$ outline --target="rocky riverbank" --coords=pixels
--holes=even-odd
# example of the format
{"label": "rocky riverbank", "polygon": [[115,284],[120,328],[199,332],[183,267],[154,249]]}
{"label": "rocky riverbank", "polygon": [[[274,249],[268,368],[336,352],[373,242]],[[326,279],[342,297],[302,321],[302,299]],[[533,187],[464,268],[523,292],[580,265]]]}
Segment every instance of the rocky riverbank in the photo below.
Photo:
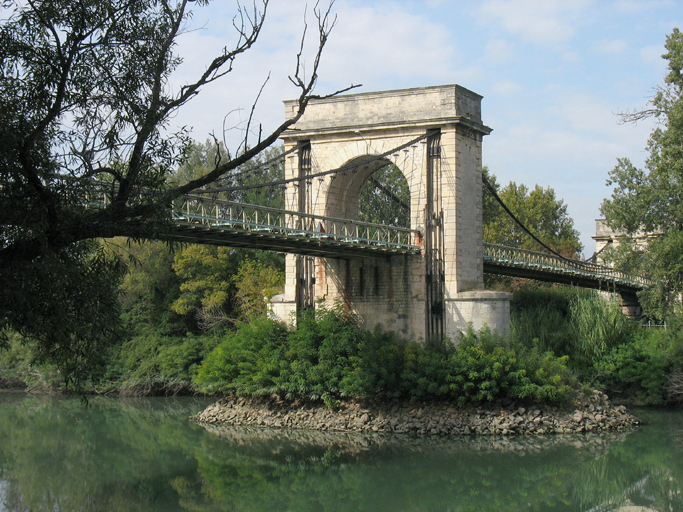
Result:
{"label": "rocky riverbank", "polygon": [[416,402],[395,400],[384,402],[341,402],[333,409],[317,403],[285,402],[276,397],[259,399],[245,398],[223,398],[191,418],[200,424],[217,425],[230,425],[321,430],[326,431],[357,432],[361,431],[446,436],[471,435],[565,434],[579,432],[596,432],[612,430],[624,430],[639,425],[639,420],[627,412],[625,406],[613,406],[602,392],[594,391],[592,395],[580,397],[570,408],[502,406],[460,408],[449,402]]}

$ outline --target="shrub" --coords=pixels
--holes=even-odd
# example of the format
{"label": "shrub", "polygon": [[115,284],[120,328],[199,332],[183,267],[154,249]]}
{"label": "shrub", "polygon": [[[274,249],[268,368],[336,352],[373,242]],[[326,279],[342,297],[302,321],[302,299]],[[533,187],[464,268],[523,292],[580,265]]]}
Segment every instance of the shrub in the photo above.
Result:
{"label": "shrub", "polygon": [[478,334],[471,331],[462,336],[456,348],[449,342],[437,350],[421,347],[413,344],[409,350],[403,375],[406,392],[414,396],[432,396],[456,399],[459,404],[485,402],[509,399],[521,399],[557,402],[567,399],[574,383],[566,366],[567,358],[555,358],[551,352],[540,353],[537,347],[515,349],[505,344],[503,340],[484,330]]}
{"label": "shrub", "polygon": [[511,304],[511,337],[517,345],[531,347],[536,343],[540,351],[551,351],[556,354],[570,357],[568,362],[573,369],[588,372],[599,358],[613,347],[627,342],[633,334],[633,327],[622,313],[616,300],[607,299],[592,291],[565,287],[529,287],[516,293]]}
{"label": "shrub", "polygon": [[627,397],[633,397],[633,401],[639,405],[659,405],[679,401],[676,385],[676,376],[683,367],[683,331],[675,320],[668,330],[644,329],[634,333],[630,342],[614,347],[595,363],[596,381],[612,393],[620,394],[625,393]]}
{"label": "shrub", "polygon": [[285,352],[288,332],[284,324],[266,319],[260,319],[251,324],[242,324],[237,332],[231,333],[208,355],[199,368],[194,381],[203,391],[211,393],[220,392],[226,393],[253,394],[279,392],[282,381],[288,377]]}
{"label": "shrub", "polygon": [[237,333],[230,335],[208,356],[199,369],[195,382],[204,391],[255,395],[276,393],[287,398],[321,399],[331,405],[336,403],[336,397],[366,398],[371,396],[441,398],[456,399],[460,404],[507,399],[528,399],[556,402],[563,400],[568,396],[573,383],[566,368],[566,358],[556,358],[550,353],[540,353],[537,347],[514,349],[486,331],[479,334],[471,332],[460,340],[457,347],[449,341],[427,345],[401,341],[395,335],[378,330],[370,331],[361,328],[355,318],[337,309],[305,313],[300,317],[296,331],[288,332],[283,325],[270,320],[242,326]]}
{"label": "shrub", "polygon": [[571,349],[571,355],[579,365],[591,366],[604,354],[611,348],[629,341],[633,328],[626,317],[621,311],[618,302],[615,298],[607,299],[597,295],[590,297],[578,296],[572,299],[570,306],[570,315],[575,334],[572,338]]}
{"label": "shrub", "polygon": [[217,341],[213,336],[207,335],[200,336],[189,333],[185,336],[167,336],[149,330],[129,339],[112,350],[106,357],[106,366],[95,385],[100,389],[114,387],[125,394],[141,394],[174,393],[181,390],[192,391],[194,387],[192,380],[200,364],[216,345]]}

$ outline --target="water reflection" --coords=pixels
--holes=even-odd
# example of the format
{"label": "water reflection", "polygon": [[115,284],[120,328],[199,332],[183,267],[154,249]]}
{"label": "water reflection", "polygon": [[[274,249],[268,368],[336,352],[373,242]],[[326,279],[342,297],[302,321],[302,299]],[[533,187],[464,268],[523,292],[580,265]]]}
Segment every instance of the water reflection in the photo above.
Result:
{"label": "water reflection", "polygon": [[658,512],[683,511],[681,492],[683,479],[681,413],[640,413],[649,424],[633,433],[547,437],[426,439],[405,437],[304,431],[234,428],[206,430],[187,421],[187,416],[201,409],[205,402],[188,399],[95,399],[87,410],[78,400],[35,398],[0,393],[0,512],[49,511],[161,510],[214,511],[226,510],[273,511],[525,511]]}

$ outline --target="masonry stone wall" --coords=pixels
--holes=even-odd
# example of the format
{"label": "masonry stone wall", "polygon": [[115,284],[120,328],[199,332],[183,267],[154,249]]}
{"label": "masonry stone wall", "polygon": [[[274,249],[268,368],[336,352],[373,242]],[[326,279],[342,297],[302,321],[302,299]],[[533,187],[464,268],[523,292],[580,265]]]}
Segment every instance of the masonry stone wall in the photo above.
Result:
{"label": "masonry stone wall", "polygon": [[[302,118],[282,136],[287,151],[302,142],[310,142],[312,174],[342,167],[372,156],[382,156],[375,161],[348,171],[309,180],[306,184],[291,184],[286,191],[286,209],[298,211],[303,195],[306,212],[329,217],[357,219],[360,190],[376,169],[392,162],[401,170],[410,188],[411,228],[421,233],[413,235],[413,243],[419,245],[425,230],[425,208],[427,204],[427,140],[410,143],[430,130],[441,130],[441,158],[433,179],[435,211],[443,210],[443,256],[445,275],[445,334],[454,337],[471,323],[476,329],[486,325],[502,332],[509,331],[509,295],[483,291],[483,248],[481,160],[482,136],[491,132],[481,121],[481,96],[456,85],[371,93],[351,94],[311,102]],[[336,259],[315,258],[315,300],[330,306],[340,303],[357,314],[369,328],[379,325],[415,339],[425,339],[425,258],[423,254],[380,259],[364,258]],[[296,255],[286,257],[286,291],[272,306],[273,314],[287,321],[295,307],[297,285]],[[286,178],[298,177],[300,164],[295,151],[285,163]],[[286,116],[291,119],[297,109],[296,102],[288,100],[285,104]],[[405,144],[402,150],[391,151]]]}

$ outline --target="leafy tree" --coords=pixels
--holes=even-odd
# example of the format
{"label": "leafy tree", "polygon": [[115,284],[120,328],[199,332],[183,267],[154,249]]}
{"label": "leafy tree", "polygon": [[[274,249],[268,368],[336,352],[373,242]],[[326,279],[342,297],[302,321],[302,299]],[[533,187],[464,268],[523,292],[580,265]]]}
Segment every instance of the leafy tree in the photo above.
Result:
{"label": "leafy tree", "polygon": [[239,258],[235,253],[235,249],[222,247],[203,245],[190,245],[176,255],[173,268],[182,281],[180,286],[181,294],[171,307],[177,314],[186,314],[199,311],[201,315],[223,316],[227,321],[231,317],[224,317],[233,310],[230,298],[234,295],[236,290],[232,278],[237,272],[240,263]]}
{"label": "leafy tree", "polygon": [[[489,173],[488,169],[484,167],[484,175],[501,199],[520,221],[524,225],[537,237],[554,250],[566,257],[576,258],[582,250],[578,231],[574,228],[573,221],[567,213],[567,207],[563,200],[557,198],[553,189],[549,187],[545,189],[538,185],[531,189],[523,184],[518,185],[513,181],[501,189],[494,176]],[[484,238],[485,242],[533,250],[543,250],[500,206],[485,187],[484,204]]]}
{"label": "leafy tree", "polygon": [[174,254],[166,243],[158,241],[143,241],[137,242],[121,237],[103,242],[108,250],[115,251],[120,258],[128,258],[131,263],[119,289],[119,301],[122,311],[122,323],[127,335],[138,334],[152,330],[161,335],[183,335],[189,331],[197,330],[194,319],[186,316],[180,316],[171,309],[171,304],[179,297],[181,280],[173,270]]}
{"label": "leafy tree", "polygon": [[[170,307],[175,313],[183,315],[194,314],[202,328],[209,329],[225,323],[240,320],[248,321],[259,312],[265,314],[264,294],[271,297],[275,292],[269,294],[267,290],[277,286],[284,267],[284,255],[266,251],[193,245],[182,247],[176,254],[173,268],[180,281],[180,293]],[[274,146],[267,149],[214,184],[213,193],[220,198],[243,203],[280,208],[284,207],[284,189],[280,187],[267,187],[243,190],[232,190],[241,186],[275,181],[284,178],[284,160],[277,158],[283,154],[282,146]],[[193,142],[189,146],[183,163],[175,174],[176,180],[189,179],[202,174],[212,167],[215,158],[226,158],[222,144],[208,139],[204,144]]]}
{"label": "leafy tree", "polygon": [[[284,185],[276,185],[243,190],[239,187],[273,182],[284,178],[284,158],[280,158],[284,152],[284,147],[280,145],[272,145],[218,180],[211,184],[211,191],[217,198],[238,202],[276,208],[284,208]],[[228,153],[222,142],[208,139],[203,143],[191,141],[186,149],[182,162],[169,180],[172,184],[182,183],[199,178],[228,158]]]}
{"label": "leafy tree", "polygon": [[[663,86],[659,87],[650,102],[650,108],[642,111],[623,114],[623,120],[635,122],[653,116],[660,125],[651,133],[647,148],[649,152],[644,169],[638,169],[626,158],[619,159],[617,165],[610,173],[607,184],[614,187],[611,198],[604,201],[601,210],[611,228],[623,232],[625,236],[620,241],[620,251],[613,251],[611,255],[617,266],[629,270],[635,267],[648,272],[656,285],[640,295],[647,312],[661,318],[672,312],[681,310],[681,294],[683,290],[683,264],[681,258],[683,251],[683,36],[677,28],[667,37],[665,47],[667,51],[662,57],[668,61],[668,72]],[[638,241],[638,234],[647,233],[654,235],[644,244]]]}
{"label": "leafy tree", "polygon": [[241,320],[247,322],[251,322],[258,318],[264,318],[267,313],[267,302],[275,295],[282,292],[284,287],[284,272],[256,261],[246,260],[241,264],[237,273],[232,279],[237,289],[235,297]]}
{"label": "leafy tree", "polygon": [[[269,0],[248,8],[238,6],[234,23],[237,42],[206,62],[203,73],[179,89],[169,86],[170,77],[181,61],[175,50],[178,36],[190,28],[189,4],[202,8],[209,0],[65,0],[37,1],[5,0],[6,18],[0,27],[0,287],[0,332],[10,328],[40,342],[40,355],[58,362],[65,377],[78,383],[86,374],[101,345],[109,343],[118,317],[115,293],[125,265],[119,258],[109,258],[92,240],[102,237],[126,236],[138,239],[168,237],[172,224],[168,207],[174,198],[209,184],[252,159],[276,141],[280,134],[299,119],[312,97],[322,51],[335,21],[328,10],[315,10],[320,43],[305,76],[303,54],[299,52],[291,80],[299,89],[297,112],[269,133],[250,141],[251,119],[240,147],[224,159],[216,159],[206,173],[183,182],[171,183],[171,172],[182,162],[190,142],[188,131],[168,132],[169,119],[207,85],[231,73],[234,62],[255,44],[263,26]],[[96,182],[101,189],[94,195]]]}
{"label": "leafy tree", "polygon": [[366,222],[391,225],[401,227],[410,227],[410,190],[406,179],[398,168],[394,165],[388,165],[375,172],[366,182],[361,190],[359,202],[359,220]]}
{"label": "leafy tree", "polygon": [[281,209],[285,207],[284,196],[285,185],[278,185],[240,190],[239,187],[272,182],[284,179],[284,158],[278,158],[284,154],[284,146],[278,145],[266,149],[256,157],[241,166],[233,173],[226,175],[221,182],[221,187],[237,188],[226,193],[226,198],[232,201]]}

